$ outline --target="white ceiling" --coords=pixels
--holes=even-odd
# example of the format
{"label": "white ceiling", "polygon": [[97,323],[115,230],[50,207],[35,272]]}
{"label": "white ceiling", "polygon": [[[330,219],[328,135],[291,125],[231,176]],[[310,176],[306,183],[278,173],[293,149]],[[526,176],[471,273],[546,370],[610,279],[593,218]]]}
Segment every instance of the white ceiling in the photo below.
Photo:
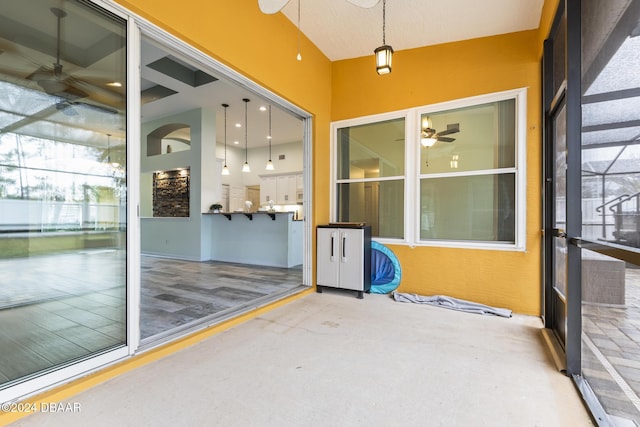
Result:
{"label": "white ceiling", "polygon": [[[437,44],[534,29],[538,28],[544,0],[386,0],[386,43],[392,46],[395,51]],[[361,8],[345,0],[300,0],[300,29],[331,61],[373,55],[373,50],[382,44],[382,0],[372,8]],[[298,0],[290,0],[281,12],[296,25]]]}

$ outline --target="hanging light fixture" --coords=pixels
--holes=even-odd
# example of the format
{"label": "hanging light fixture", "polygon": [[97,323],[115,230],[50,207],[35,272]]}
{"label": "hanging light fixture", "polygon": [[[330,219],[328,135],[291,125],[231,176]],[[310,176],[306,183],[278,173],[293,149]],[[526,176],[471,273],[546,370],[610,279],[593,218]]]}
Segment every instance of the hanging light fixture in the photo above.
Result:
{"label": "hanging light fixture", "polygon": [[247,173],[251,171],[248,162],[248,134],[247,113],[247,106],[249,101],[250,103],[250,99],[244,98],[243,100],[245,104],[245,163],[243,164],[242,171],[243,172]]}
{"label": "hanging light fixture", "polygon": [[274,170],[274,165],[272,161],[272,152],[271,148],[272,142],[272,128],[271,109],[271,105],[269,105],[269,132],[267,137],[269,146],[269,159],[266,165],[265,169],[268,170]]}
{"label": "hanging light fixture", "polygon": [[376,59],[376,70],[379,75],[382,75],[391,73],[392,57],[394,51],[392,47],[386,44],[386,0],[383,0],[383,25],[382,29],[383,35],[383,45],[375,49],[374,52]]}
{"label": "hanging light fixture", "polygon": [[117,168],[120,166],[119,163],[114,161],[114,162],[111,161],[110,150],[110,138],[111,134],[107,134],[107,163],[110,163],[113,168]]}
{"label": "hanging light fixture", "polygon": [[221,174],[224,175],[229,175],[230,173],[229,169],[227,165],[227,108],[230,106],[226,103],[221,105],[224,107],[224,163]]}
{"label": "hanging light fixture", "polygon": [[422,146],[427,148],[433,146],[437,142],[436,131],[432,127],[432,123],[428,116],[422,119],[422,127],[421,131],[420,140]]}

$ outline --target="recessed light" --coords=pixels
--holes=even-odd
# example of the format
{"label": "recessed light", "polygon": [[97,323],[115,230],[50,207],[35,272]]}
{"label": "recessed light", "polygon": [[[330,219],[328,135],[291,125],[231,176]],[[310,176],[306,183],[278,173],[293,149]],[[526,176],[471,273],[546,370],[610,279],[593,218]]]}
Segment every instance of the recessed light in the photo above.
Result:
{"label": "recessed light", "polygon": [[236,123],[235,126],[236,128],[240,128],[241,126],[241,124],[240,123]]}
{"label": "recessed light", "polygon": [[238,142],[237,140],[232,142],[236,145],[240,144],[239,143],[239,141]]}
{"label": "recessed light", "polygon": [[260,106],[259,109],[261,111],[265,111],[268,109],[264,106]]}

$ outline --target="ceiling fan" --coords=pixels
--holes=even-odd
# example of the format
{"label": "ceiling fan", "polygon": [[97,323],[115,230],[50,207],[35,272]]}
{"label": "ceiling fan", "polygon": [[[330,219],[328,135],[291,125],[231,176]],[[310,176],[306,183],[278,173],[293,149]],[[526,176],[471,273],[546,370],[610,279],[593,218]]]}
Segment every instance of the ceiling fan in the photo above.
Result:
{"label": "ceiling fan", "polygon": [[[266,14],[274,14],[278,12],[284,8],[290,0],[257,0],[261,11]],[[359,7],[366,8],[371,8],[375,6],[380,0],[346,0]]]}
{"label": "ceiling fan", "polygon": [[[50,66],[42,66],[25,77],[23,73],[19,78],[34,82],[47,94],[55,98],[55,111],[59,111],[68,116],[75,116],[79,114],[75,107],[83,107],[104,113],[117,114],[122,102],[121,95],[100,88],[89,82],[65,73],[61,61],[61,21],[68,14],[60,8],[53,7],[49,10],[56,18],[57,24],[55,62]],[[2,74],[9,76],[13,75],[18,78],[17,73],[2,69]],[[10,46],[2,45],[0,51],[7,50]]]}
{"label": "ceiling fan", "polygon": [[77,86],[81,83],[77,79],[64,73],[63,66],[60,61],[61,45],[61,20],[68,15],[64,10],[54,7],[49,9],[57,19],[56,50],[56,61],[52,67],[47,66],[43,66],[29,75],[27,79],[35,81],[47,94],[61,96],[67,99],[75,99],[88,97],[88,94]]}
{"label": "ceiling fan", "polygon": [[447,125],[447,129],[440,132],[438,132],[434,129],[430,127],[430,122],[426,127],[422,128],[421,133],[421,145],[425,147],[430,147],[434,145],[437,141],[444,142],[451,142],[455,141],[455,138],[448,137],[445,135],[450,135],[456,133],[460,131],[459,123],[449,124]]}

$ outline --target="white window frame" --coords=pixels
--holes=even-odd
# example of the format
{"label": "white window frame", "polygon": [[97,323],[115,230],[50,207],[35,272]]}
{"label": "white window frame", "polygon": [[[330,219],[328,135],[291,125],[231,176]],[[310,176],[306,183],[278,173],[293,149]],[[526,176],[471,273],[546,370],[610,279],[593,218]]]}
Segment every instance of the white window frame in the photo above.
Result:
{"label": "white window frame", "polygon": [[[337,213],[337,185],[343,183],[376,182],[393,181],[397,180],[400,175],[387,177],[352,179],[337,179],[338,151],[337,147],[338,139],[338,130],[342,128],[363,125],[400,119],[404,119],[405,127],[405,158],[404,162],[405,166],[402,178],[404,185],[404,192],[405,208],[407,205],[407,198],[409,193],[407,190],[409,173],[407,169],[410,165],[409,159],[411,151],[407,143],[407,138],[412,128],[414,118],[411,109],[391,112],[334,122],[331,123],[330,164],[331,183],[330,194],[330,217],[331,221],[336,221]],[[384,238],[375,238],[381,242],[384,240],[396,243],[399,242],[408,242],[407,238],[409,230],[407,227],[407,213],[405,209],[403,239]]]}
{"label": "white window frame", "polygon": [[[331,122],[330,191],[330,221],[336,221],[337,213],[337,185],[344,182],[381,181],[397,178],[382,177],[356,180],[344,179],[337,179],[338,143],[338,129],[401,118],[405,118],[405,160],[404,193],[405,206],[404,221],[404,239],[375,237],[375,241],[385,244],[430,247],[466,248],[511,251],[524,251],[526,247],[526,134],[527,112],[527,88],[520,88],[511,90],[470,97],[434,104],[379,114]],[[516,190],[515,209],[515,243],[480,241],[420,240],[420,218],[418,213],[420,205],[420,179],[427,177],[436,179],[440,174],[420,174],[420,130],[421,116],[448,110],[485,104],[510,99],[515,99],[515,167],[476,171],[441,174],[447,177],[505,173],[514,173]]]}

